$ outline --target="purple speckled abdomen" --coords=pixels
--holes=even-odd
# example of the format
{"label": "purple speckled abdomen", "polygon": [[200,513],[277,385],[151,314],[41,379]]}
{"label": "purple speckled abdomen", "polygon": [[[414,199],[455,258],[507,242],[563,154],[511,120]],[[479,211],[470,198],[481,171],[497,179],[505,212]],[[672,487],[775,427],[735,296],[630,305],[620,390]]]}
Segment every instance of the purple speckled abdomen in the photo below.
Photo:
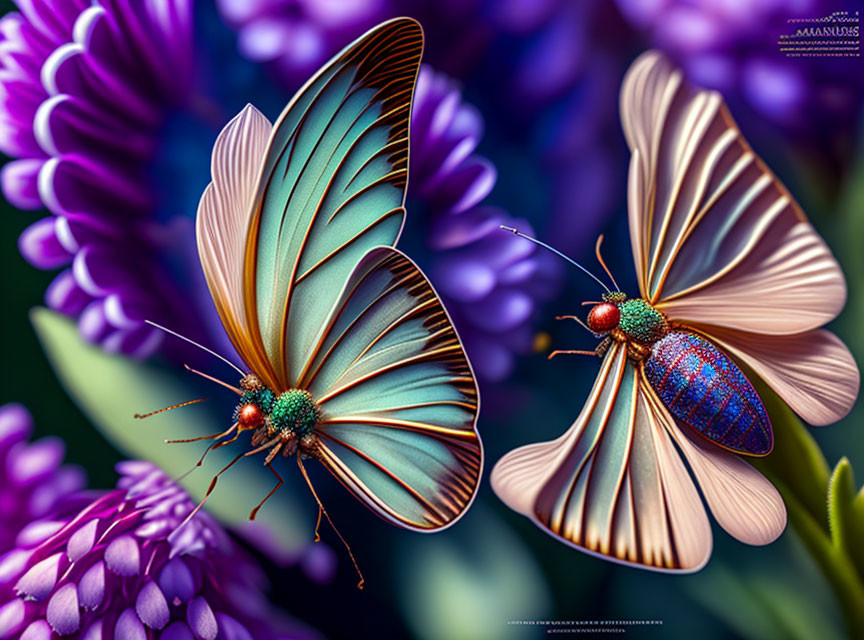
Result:
{"label": "purple speckled abdomen", "polygon": [[695,334],[673,331],[653,345],[652,352],[645,362],[644,369],[649,382],[663,403],[674,417],[721,446],[739,453],[759,456],[768,454],[773,447],[773,435],[769,419],[760,398],[751,384],[732,360],[707,340]]}

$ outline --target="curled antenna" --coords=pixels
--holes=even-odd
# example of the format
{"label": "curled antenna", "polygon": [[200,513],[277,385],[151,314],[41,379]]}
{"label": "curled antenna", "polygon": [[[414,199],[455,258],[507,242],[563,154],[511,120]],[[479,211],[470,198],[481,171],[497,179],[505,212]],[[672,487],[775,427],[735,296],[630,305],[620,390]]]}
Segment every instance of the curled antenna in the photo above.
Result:
{"label": "curled antenna", "polygon": [[543,242],[520,232],[514,228],[503,225],[499,225],[502,230],[508,231],[516,235],[532,242],[556,254],[570,263],[577,267],[592,278],[603,287],[607,293],[612,293],[611,292],[607,285],[604,283],[592,273],[580,264],[571,258],[567,256],[558,250]]}
{"label": "curled antenna", "polygon": [[240,375],[245,377],[246,373],[226,358],[212,350],[174,331],[149,320],[145,320],[145,323],[187,342],[218,358],[236,370]]}

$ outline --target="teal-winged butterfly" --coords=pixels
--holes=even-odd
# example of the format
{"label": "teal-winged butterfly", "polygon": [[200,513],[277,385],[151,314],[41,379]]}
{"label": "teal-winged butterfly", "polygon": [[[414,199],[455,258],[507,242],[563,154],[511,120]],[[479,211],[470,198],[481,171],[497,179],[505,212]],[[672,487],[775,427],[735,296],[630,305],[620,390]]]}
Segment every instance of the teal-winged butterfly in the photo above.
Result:
{"label": "teal-winged butterfly", "polygon": [[747,144],[718,93],[689,86],[680,71],[658,52],[648,52],[635,61],[624,79],[620,100],[623,129],[631,151],[628,191],[629,227],[640,297],[629,298],[613,286],[589,312],[586,327],[602,340],[596,350],[603,363],[586,405],[570,429],[555,441],[524,446],[505,455],[494,468],[490,480],[499,498],[560,541],[583,551],[631,566],[674,572],[696,571],[708,561],[712,545],[710,526],[694,480],[718,523],[735,538],[750,544],[767,544],[778,537],[786,525],[785,505],[774,486],[736,454],[766,456],[774,444],[771,424],[760,398],[737,364],[746,365],[806,421],[818,426],[839,420],[851,409],[859,391],[859,373],[853,357],[838,338],[820,327],[838,315],[846,300],[846,285],[839,265],[791,195]]}
{"label": "teal-winged butterfly", "polygon": [[250,104],[228,123],[215,142],[211,166],[212,180],[201,198],[197,220],[198,249],[204,274],[224,328],[248,370],[233,365],[242,376],[238,386],[222,383],[240,396],[231,427],[211,437],[215,449],[249,435],[251,443],[220,474],[241,458],[260,453],[278,484],[252,511],[253,516],[283,482],[272,463],[280,457],[294,457],[308,483],[303,458],[316,459],[371,511],[397,526],[428,533],[449,526],[465,512],[475,496],[484,458],[475,425],[480,398],[468,359],[444,307],[423,272],[394,246],[402,230],[408,169],[410,111],[424,39],[418,22],[404,17],[380,24],[342,51],[301,88],[273,125]]}

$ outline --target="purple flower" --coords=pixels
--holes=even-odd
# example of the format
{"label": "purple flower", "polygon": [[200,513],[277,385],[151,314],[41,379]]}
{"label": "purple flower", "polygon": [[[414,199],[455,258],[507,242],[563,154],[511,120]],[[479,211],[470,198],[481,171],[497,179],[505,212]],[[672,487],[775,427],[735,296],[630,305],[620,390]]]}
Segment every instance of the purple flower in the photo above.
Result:
{"label": "purple flower", "polygon": [[17,404],[0,405],[0,554],[11,548],[18,533],[30,521],[41,518],[56,508],[69,496],[84,487],[86,480],[84,471],[76,465],[61,465],[66,450],[61,439],[50,437],[42,438],[32,443],[28,442],[33,430],[32,417],[25,407]]}
{"label": "purple flower", "polygon": [[831,57],[787,57],[777,44],[781,34],[794,34],[798,27],[828,26],[832,23],[789,23],[790,19],[814,19],[827,18],[836,11],[847,9],[852,15],[859,7],[850,2],[806,0],[790,3],[762,0],[747,3],[725,2],[714,0],[660,0],[652,2],[633,0],[618,0],[618,5],[625,17],[637,28],[645,33],[652,44],[664,50],[677,60],[696,83],[721,91],[730,99],[740,99],[759,115],[780,125],[801,130],[823,131],[846,126],[854,119],[861,104],[862,88],[859,59]]}
{"label": "purple flower", "polygon": [[20,251],[32,265],[44,269],[64,268],[45,292],[49,307],[79,318],[81,334],[107,348],[143,357],[159,346],[160,334],[142,323],[144,316],[170,322],[171,314],[164,301],[172,298],[153,250],[159,239],[153,235],[150,219],[154,205],[148,166],[155,152],[154,134],[162,125],[168,107],[184,99],[191,70],[191,3],[179,0],[154,3],[125,0],[36,0],[19,2],[20,13],[10,13],[0,18],[0,150],[16,159],[5,166],[0,175],[0,186],[7,199],[20,209],[48,209],[52,216],[39,220],[24,231],[19,240]]}
{"label": "purple flower", "polygon": [[118,488],[93,499],[82,494],[70,505],[21,529],[14,548],[0,558],[0,638],[43,639],[64,636],[126,640],[199,638],[208,640],[298,638],[298,629],[271,612],[262,591],[267,582],[261,571],[217,523],[202,511],[183,524],[195,505],[186,492],[150,462],[120,462]]}
{"label": "purple flower", "polygon": [[530,226],[498,208],[481,204],[492,189],[496,180],[495,167],[487,160],[474,153],[483,133],[483,120],[476,110],[462,101],[460,91],[452,80],[423,66],[418,79],[412,118],[412,142],[408,196],[420,201],[420,211],[412,209],[413,216],[423,213],[426,230],[423,234],[433,252],[429,260],[430,275],[456,325],[476,372],[485,380],[501,380],[512,371],[516,353],[530,350],[532,339],[531,322],[539,297],[549,289],[549,274],[535,254],[535,245],[499,229],[501,225],[515,226],[525,233],[532,233]]}
{"label": "purple flower", "polygon": [[243,55],[252,60],[271,63],[279,75],[294,83],[301,83],[337,51],[360,34],[393,14],[391,0],[218,0],[219,9],[224,19],[238,31],[238,47]]}

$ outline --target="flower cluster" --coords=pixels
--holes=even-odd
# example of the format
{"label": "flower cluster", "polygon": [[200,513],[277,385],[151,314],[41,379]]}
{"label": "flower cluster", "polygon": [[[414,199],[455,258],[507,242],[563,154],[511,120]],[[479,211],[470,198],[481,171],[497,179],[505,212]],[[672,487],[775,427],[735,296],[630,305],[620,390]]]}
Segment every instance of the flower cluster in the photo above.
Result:
{"label": "flower cluster", "polygon": [[110,349],[143,357],[157,348],[161,335],[142,322],[145,315],[168,323],[171,315],[163,300],[172,298],[162,264],[154,258],[160,239],[152,230],[153,199],[148,166],[155,153],[154,132],[161,127],[167,110],[184,99],[192,66],[191,2],[151,3],[115,0],[93,3],[88,0],[20,2],[20,13],[8,13],[0,19],[0,89],[3,95],[0,134],[0,150],[15,159],[3,168],[0,184],[7,199],[21,209],[48,209],[52,215],[31,225],[20,237],[19,248],[30,264],[43,269],[64,268],[45,292],[49,307],[78,318],[82,335]]}
{"label": "flower cluster", "polygon": [[86,480],[83,469],[75,465],[62,465],[65,449],[63,442],[57,437],[46,437],[34,442],[28,442],[33,430],[32,417],[25,407],[17,404],[7,404],[0,407],[0,552],[10,549],[18,533],[29,522],[44,517],[59,506],[70,496],[84,487]]}
{"label": "flower cluster", "polygon": [[271,611],[262,592],[267,583],[260,569],[205,512],[199,512],[186,522],[195,505],[189,495],[153,464],[146,462],[123,462],[116,467],[121,476],[117,488],[94,499],[81,494],[47,518],[34,521],[19,531],[14,547],[0,558],[0,638],[47,639],[54,635],[125,640],[198,638],[203,639],[275,639],[303,637],[304,632]]}

